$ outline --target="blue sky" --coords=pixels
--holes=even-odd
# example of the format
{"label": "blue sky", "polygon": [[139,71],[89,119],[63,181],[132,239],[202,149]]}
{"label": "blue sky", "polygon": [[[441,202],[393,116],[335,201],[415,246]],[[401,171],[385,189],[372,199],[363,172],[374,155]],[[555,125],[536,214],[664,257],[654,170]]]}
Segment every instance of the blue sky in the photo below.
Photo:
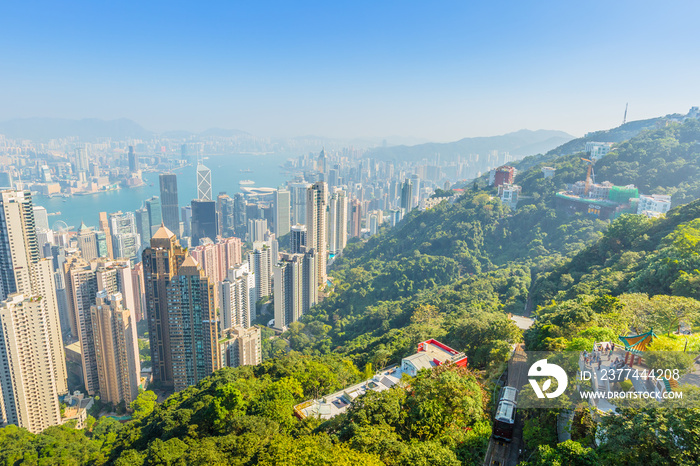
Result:
{"label": "blue sky", "polygon": [[631,120],[687,111],[691,105],[700,105],[700,39],[698,35],[699,1],[597,1],[577,2],[467,1],[239,2],[43,2],[3,2],[0,8],[0,120],[40,116],[71,118],[131,118],[151,130],[233,128],[270,136],[318,135],[340,137],[401,135],[442,141],[471,136],[493,135],[521,129],[561,129],[575,135],[620,124],[627,101]]}

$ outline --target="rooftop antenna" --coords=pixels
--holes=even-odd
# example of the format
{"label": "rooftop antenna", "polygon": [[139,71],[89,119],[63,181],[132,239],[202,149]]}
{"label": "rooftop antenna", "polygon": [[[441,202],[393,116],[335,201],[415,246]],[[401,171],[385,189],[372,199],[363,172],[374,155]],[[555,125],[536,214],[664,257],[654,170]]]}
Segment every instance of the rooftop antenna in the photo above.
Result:
{"label": "rooftop antenna", "polygon": [[628,107],[628,103],[626,103],[626,106],[623,119],[622,125],[624,125],[626,122]]}

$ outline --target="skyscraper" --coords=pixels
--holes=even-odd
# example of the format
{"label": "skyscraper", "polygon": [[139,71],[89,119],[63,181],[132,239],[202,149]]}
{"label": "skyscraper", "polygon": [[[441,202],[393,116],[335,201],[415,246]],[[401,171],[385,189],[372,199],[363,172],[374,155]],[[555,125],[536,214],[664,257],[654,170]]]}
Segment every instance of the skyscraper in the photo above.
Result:
{"label": "skyscraper", "polygon": [[224,330],[222,338],[219,343],[222,361],[222,365],[226,367],[237,367],[247,365],[256,365],[262,363],[262,349],[261,332],[260,328],[255,326],[248,328],[238,326]]}
{"label": "skyscraper", "polygon": [[361,232],[361,213],[362,209],[360,201],[357,199],[353,199],[350,203],[349,211],[350,215],[349,224],[349,232],[351,237],[359,237]]}
{"label": "skyscraper", "polygon": [[26,297],[20,293],[9,295],[7,300],[0,304],[0,383],[0,393],[2,397],[0,404],[0,421],[3,425],[12,424],[25,428],[31,432],[38,433],[48,427],[61,423],[60,409],[58,395],[62,394],[57,385],[56,374],[61,371],[54,366],[57,362],[65,367],[65,361],[53,361],[50,338],[52,322],[47,301],[38,296]]}
{"label": "skyscraper", "polygon": [[326,269],[327,257],[327,185],[323,181],[314,183],[307,191],[306,214],[307,240],[307,245],[309,249],[314,249],[316,256],[316,261],[317,271],[316,275],[318,286],[325,286],[327,277]]}
{"label": "skyscraper", "polygon": [[87,149],[85,146],[76,148],[75,155],[75,161],[76,171],[78,175],[80,181],[86,181],[86,174],[89,169],[89,165],[88,158]]}
{"label": "skyscraper", "polygon": [[185,251],[179,244],[173,232],[163,226],[154,235],[151,240],[151,247],[147,248],[143,253],[144,280],[146,299],[146,315],[148,322],[152,367],[154,380],[168,386],[173,386],[172,355],[168,314],[167,287],[185,258]]}
{"label": "skyscraper", "polygon": [[328,238],[329,250],[330,254],[340,254],[344,248],[347,242],[347,213],[348,209],[347,196],[344,190],[340,188],[334,188],[331,194],[329,203]]}
{"label": "skyscraper", "polygon": [[[163,222],[162,212],[162,208],[160,200],[156,195],[145,201],[145,206],[147,210],[150,227],[149,236],[149,242],[152,235],[160,226]],[[142,237],[142,242],[146,242],[145,241]]]}
{"label": "skyscraper", "polygon": [[192,208],[190,204],[181,208],[181,212],[183,236],[187,237],[191,237],[191,230]]}
{"label": "skyscraper", "polygon": [[229,238],[219,238],[216,243],[210,242],[191,248],[190,251],[192,256],[202,267],[209,278],[214,282],[219,282],[224,280],[227,276],[227,271],[232,267],[242,263],[242,241],[238,238],[233,237]]}
{"label": "skyscraper", "polygon": [[50,355],[55,373],[54,378],[59,395],[67,392],[67,378],[58,305],[53,274],[52,260],[40,258],[36,229],[34,224],[32,199],[29,191],[11,191],[0,191],[0,300],[7,299],[11,294],[20,293],[29,298],[40,297],[44,302],[47,315],[47,336],[50,347]]}
{"label": "skyscraper", "polygon": [[88,261],[76,255],[68,257],[64,266],[65,270],[66,282],[71,321],[71,333],[79,339],[81,350],[83,377],[87,393],[93,395],[99,391],[99,379],[95,351],[93,329],[91,319],[90,307],[94,302],[98,290],[96,276]]}
{"label": "skyscraper", "polygon": [[290,245],[290,249],[291,253],[297,253],[301,252],[301,248],[307,246],[307,233],[306,226],[297,224],[291,227]]}
{"label": "skyscraper", "polygon": [[107,251],[107,257],[113,258],[113,249],[112,240],[108,217],[106,212],[99,212],[99,226],[100,230],[104,233],[105,237],[105,243]]}
{"label": "skyscraper", "polygon": [[151,230],[151,224],[149,218],[148,211],[145,206],[134,211],[137,229],[137,233],[139,234],[142,246],[146,246],[150,243],[150,239],[152,235]]}
{"label": "skyscraper", "polygon": [[255,275],[250,271],[248,262],[237,266],[229,268],[227,277],[219,283],[219,303],[221,314],[221,331],[237,326],[247,328],[251,326],[256,312],[256,302]]}
{"label": "skyscraper", "polygon": [[311,250],[300,254],[282,254],[280,260],[273,268],[274,296],[274,304],[275,328],[284,331],[291,323],[296,321],[317,302],[317,293],[318,287],[316,273],[315,252]]}
{"label": "skyscraper", "polygon": [[244,239],[247,233],[247,203],[243,194],[237,192],[234,196],[234,209],[233,213],[234,231],[234,236]]}
{"label": "skyscraper", "polygon": [[406,179],[402,187],[401,194],[401,207],[404,211],[406,213],[410,212],[414,206],[414,190],[413,183],[410,179]]}
{"label": "skyscraper", "polygon": [[217,234],[216,202],[209,200],[203,200],[200,199],[191,201],[192,211],[192,219],[191,224],[192,236],[192,245],[199,245],[201,239],[208,238],[213,241],[216,240]]}
{"label": "skyscraper", "polygon": [[274,192],[274,212],[275,216],[274,225],[274,233],[279,237],[286,235],[290,230],[290,216],[291,212],[290,207],[290,193],[287,189],[279,188]]}
{"label": "skyscraper", "polygon": [[39,206],[33,206],[34,215],[35,221],[35,227],[37,231],[49,229],[48,213],[45,207]]}
{"label": "skyscraper", "polygon": [[99,256],[96,233],[81,222],[77,237],[78,246],[84,259],[88,261],[95,259]]}
{"label": "skyscraper", "polygon": [[256,301],[271,294],[272,264],[271,259],[272,257],[270,245],[263,243],[254,243],[254,249],[248,256],[249,267],[255,278]]}
{"label": "skyscraper", "polygon": [[163,224],[178,237],[180,234],[180,223],[178,197],[177,178],[176,174],[170,173],[165,173],[159,175],[160,187],[160,195],[162,215]]}
{"label": "skyscraper", "polygon": [[306,212],[307,192],[311,185],[310,183],[304,182],[295,182],[288,184],[290,192],[292,215],[292,221],[296,224],[306,224]]}
{"label": "skyscraper", "polygon": [[119,210],[118,212],[109,214],[110,228],[112,235],[112,242],[114,249],[114,257],[119,258],[126,258],[135,263],[140,259],[138,255],[141,247],[141,240],[137,230],[136,221],[134,213],[130,212],[123,213]]}
{"label": "skyscraper", "polygon": [[100,291],[96,297],[96,303],[91,306],[91,320],[93,331],[101,400],[115,405],[123,401],[128,405],[138,397],[140,373],[140,365],[136,327],[136,321],[131,311],[123,306],[121,293],[108,294],[107,291]]}
{"label": "skyscraper", "polygon": [[211,174],[211,170],[199,162],[197,166],[197,199],[199,200],[212,201],[212,191]]}
{"label": "skyscraper", "polygon": [[263,219],[248,219],[248,232],[249,234],[248,241],[253,242],[257,242],[264,241],[265,234],[268,230],[268,224],[267,220]]}
{"label": "skyscraper", "polygon": [[195,260],[188,254],[179,268],[177,274],[173,276],[167,288],[168,309],[173,370],[174,390],[179,391],[197,383],[221,367],[221,356],[218,344],[218,323],[216,310],[214,306],[214,287]]}
{"label": "skyscraper", "polygon": [[128,158],[129,170],[133,173],[138,171],[139,169],[139,163],[137,155],[135,154],[133,146],[129,146],[128,149]]}

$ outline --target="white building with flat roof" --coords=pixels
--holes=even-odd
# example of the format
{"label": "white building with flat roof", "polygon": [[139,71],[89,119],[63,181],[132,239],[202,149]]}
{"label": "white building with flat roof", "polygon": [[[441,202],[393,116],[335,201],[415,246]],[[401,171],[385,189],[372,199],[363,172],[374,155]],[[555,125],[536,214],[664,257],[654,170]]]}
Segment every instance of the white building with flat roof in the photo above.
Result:
{"label": "white building with flat roof", "polygon": [[671,196],[667,195],[654,195],[648,196],[644,195],[640,195],[637,211],[637,214],[642,214],[653,217],[660,214],[664,214],[670,210],[671,206]]}

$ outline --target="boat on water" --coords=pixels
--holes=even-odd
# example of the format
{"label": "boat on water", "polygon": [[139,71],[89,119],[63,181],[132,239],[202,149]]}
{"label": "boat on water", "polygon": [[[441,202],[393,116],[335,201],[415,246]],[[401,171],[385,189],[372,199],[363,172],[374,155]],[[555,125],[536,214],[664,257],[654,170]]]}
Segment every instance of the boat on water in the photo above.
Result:
{"label": "boat on water", "polygon": [[239,180],[239,185],[251,185],[255,184],[255,182],[251,180],[241,180],[240,182]]}
{"label": "boat on water", "polygon": [[242,173],[251,173],[254,172],[250,169],[240,169],[239,171]]}

